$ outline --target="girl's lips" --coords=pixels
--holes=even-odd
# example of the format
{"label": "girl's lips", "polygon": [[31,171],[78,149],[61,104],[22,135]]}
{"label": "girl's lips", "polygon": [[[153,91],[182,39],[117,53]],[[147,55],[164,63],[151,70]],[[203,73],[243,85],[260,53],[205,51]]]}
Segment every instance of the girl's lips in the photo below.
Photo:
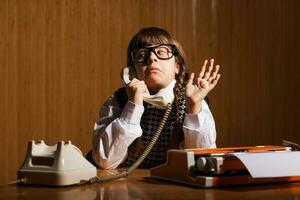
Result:
{"label": "girl's lips", "polygon": [[161,71],[157,68],[153,68],[149,69],[150,73],[152,71]]}
{"label": "girl's lips", "polygon": [[154,72],[158,72],[161,70],[157,67],[150,66],[146,71],[146,73],[147,75]]}

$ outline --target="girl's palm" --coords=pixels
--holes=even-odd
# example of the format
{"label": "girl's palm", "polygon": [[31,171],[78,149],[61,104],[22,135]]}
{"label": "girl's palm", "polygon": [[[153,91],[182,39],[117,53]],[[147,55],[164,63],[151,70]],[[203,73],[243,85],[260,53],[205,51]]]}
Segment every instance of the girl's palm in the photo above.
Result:
{"label": "girl's palm", "polygon": [[206,71],[208,61],[206,60],[205,60],[201,70],[197,78],[193,72],[190,76],[188,83],[186,86],[185,93],[185,97],[187,104],[187,110],[192,113],[199,112],[201,109],[201,103],[202,101],[207,95],[216,85],[220,77],[220,74],[218,74],[219,69],[219,65],[214,66],[214,61],[212,58],[210,61],[210,65]]}

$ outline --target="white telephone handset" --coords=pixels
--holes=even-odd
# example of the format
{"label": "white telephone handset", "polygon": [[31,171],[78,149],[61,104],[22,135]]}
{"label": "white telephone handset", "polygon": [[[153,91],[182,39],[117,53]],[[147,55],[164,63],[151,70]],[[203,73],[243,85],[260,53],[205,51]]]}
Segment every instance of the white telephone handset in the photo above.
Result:
{"label": "white telephone handset", "polygon": [[[173,104],[172,103],[174,99],[174,95],[172,91],[171,93],[167,88],[163,88],[165,89],[162,89],[154,95],[146,94],[143,95],[143,97],[144,101],[148,103],[158,107],[159,108],[167,108],[167,104],[169,103]],[[122,70],[121,76],[124,84],[125,86],[126,87],[133,78],[134,76],[135,78],[135,73],[132,67],[124,67]]]}

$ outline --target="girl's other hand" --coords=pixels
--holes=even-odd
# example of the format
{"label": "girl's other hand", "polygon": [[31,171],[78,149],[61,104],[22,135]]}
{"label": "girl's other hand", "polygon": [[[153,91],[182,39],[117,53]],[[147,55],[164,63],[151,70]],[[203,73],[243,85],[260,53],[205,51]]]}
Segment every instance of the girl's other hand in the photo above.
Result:
{"label": "girl's other hand", "polygon": [[197,78],[194,73],[191,73],[188,83],[186,86],[185,93],[185,97],[186,103],[187,113],[191,114],[195,114],[201,111],[201,104],[204,99],[207,95],[216,85],[221,75],[218,73],[220,66],[218,65],[214,66],[214,59],[210,59],[210,64],[207,69],[208,60],[205,60],[201,70]]}

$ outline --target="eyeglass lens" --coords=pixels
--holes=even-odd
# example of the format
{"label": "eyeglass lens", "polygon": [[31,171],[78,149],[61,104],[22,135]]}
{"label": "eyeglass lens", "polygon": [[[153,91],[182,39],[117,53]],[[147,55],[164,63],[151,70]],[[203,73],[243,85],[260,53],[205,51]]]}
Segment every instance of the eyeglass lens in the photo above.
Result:
{"label": "eyeglass lens", "polygon": [[141,48],[137,50],[132,52],[132,57],[134,62],[144,62],[149,57],[150,53],[150,52],[154,52],[154,53],[159,59],[166,60],[172,58],[173,54],[173,46],[169,45],[158,45],[160,46],[151,47],[147,47]]}

